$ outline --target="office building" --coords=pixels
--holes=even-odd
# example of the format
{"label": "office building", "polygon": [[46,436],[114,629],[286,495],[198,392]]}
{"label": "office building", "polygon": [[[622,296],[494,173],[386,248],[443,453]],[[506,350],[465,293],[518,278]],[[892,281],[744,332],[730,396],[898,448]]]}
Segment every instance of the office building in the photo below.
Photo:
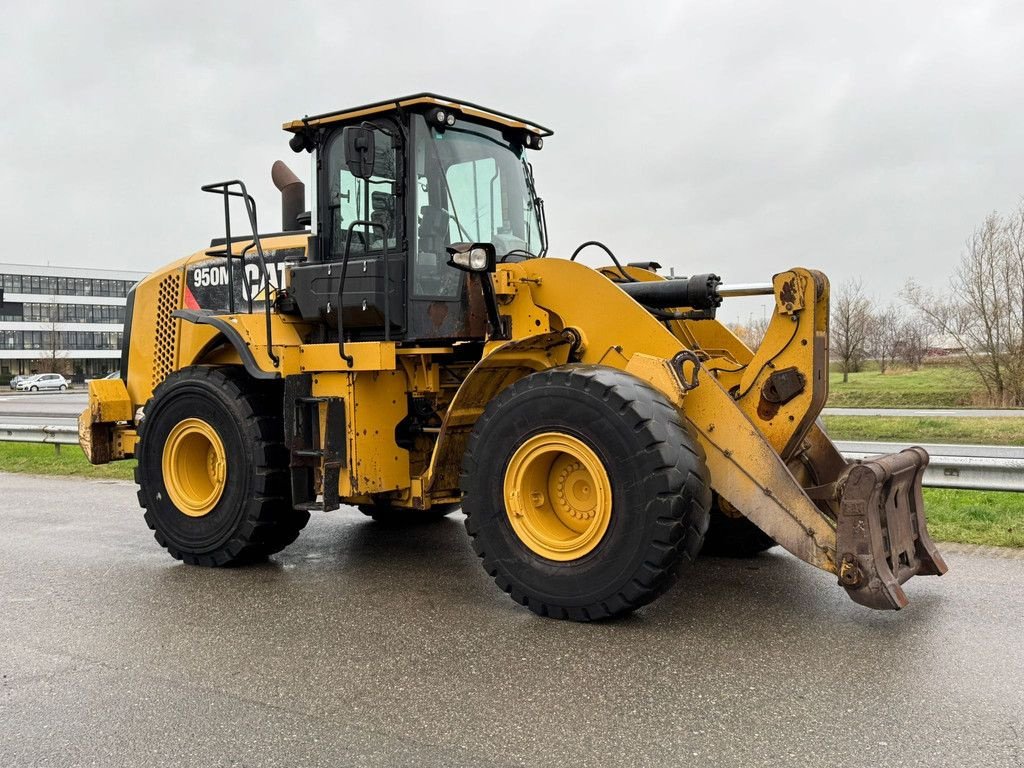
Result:
{"label": "office building", "polygon": [[132,286],[147,273],[121,270],[11,264],[0,263],[0,381],[6,381],[13,375],[49,372],[61,373],[76,380],[98,377],[119,368],[126,297]]}

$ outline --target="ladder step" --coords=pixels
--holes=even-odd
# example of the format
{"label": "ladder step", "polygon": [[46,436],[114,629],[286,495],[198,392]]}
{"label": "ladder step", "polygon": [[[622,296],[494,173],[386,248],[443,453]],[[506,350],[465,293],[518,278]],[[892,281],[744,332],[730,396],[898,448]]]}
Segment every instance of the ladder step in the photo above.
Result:
{"label": "ladder step", "polygon": [[321,449],[297,449],[292,451],[293,456],[312,457],[320,458],[324,456],[324,451]]}
{"label": "ladder step", "polygon": [[302,502],[294,505],[294,509],[302,511],[324,511],[324,503],[321,501],[311,501],[307,502]]}

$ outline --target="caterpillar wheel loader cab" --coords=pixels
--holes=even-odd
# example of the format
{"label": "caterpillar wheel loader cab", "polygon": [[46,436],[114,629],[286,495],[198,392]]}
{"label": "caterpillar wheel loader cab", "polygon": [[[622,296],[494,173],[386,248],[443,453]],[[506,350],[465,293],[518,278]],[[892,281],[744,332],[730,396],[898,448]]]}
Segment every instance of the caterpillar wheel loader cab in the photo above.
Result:
{"label": "caterpillar wheel loader cab", "polygon": [[[829,287],[824,274],[800,267],[779,271],[767,284],[723,285],[714,273],[666,280],[651,261],[623,264],[604,247],[612,263],[598,270],[548,253],[544,210],[528,159],[552,132],[524,119],[459,100],[421,94],[288,122],[292,149],[312,158],[310,210],[305,212],[303,184],[281,162],[272,171],[283,200],[282,233],[260,234],[254,203],[240,180],[204,186],[223,199],[225,236],[144,279],[129,296],[121,380],[90,382],[89,407],[80,418],[81,445],[93,463],[136,457],[140,503],[159,543],[178,559],[201,565],[234,565],[278,551],[295,539],[313,511],[355,505],[378,519],[428,520],[461,505],[475,550],[499,587],[540,615],[585,620],[623,614],[656,598],[698,553],[710,522],[715,550],[749,554],[776,543],[813,566],[829,571],[855,601],[874,608],[901,608],[908,602],[901,585],[914,574],[941,574],[946,568],[927,534],[920,488],[928,454],[916,448],[872,461],[846,463],[816,422],[827,395]],[[722,300],[749,293],[774,294],[774,313],[763,343],[750,350],[715,318]]]}

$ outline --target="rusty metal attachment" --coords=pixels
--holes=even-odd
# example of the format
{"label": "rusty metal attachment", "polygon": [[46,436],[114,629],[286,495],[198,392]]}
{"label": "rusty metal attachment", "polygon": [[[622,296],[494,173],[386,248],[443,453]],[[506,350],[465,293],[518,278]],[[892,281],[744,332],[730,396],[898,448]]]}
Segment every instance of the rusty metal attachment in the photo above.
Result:
{"label": "rusty metal attachment", "polygon": [[[673,357],[671,362],[672,368],[676,375],[684,393],[693,390],[698,386],[699,382],[698,376],[700,371],[701,361],[698,355],[694,352],[690,350],[685,350],[680,352]],[[689,372],[687,372],[687,364],[689,364]]]}
{"label": "rusty metal attachment", "polygon": [[915,575],[943,575],[948,568],[928,535],[921,488],[922,477],[928,462],[928,453],[915,446],[897,453],[852,465],[842,483],[836,537],[839,584],[845,588],[854,601],[871,608],[899,610],[910,602],[900,585]]}

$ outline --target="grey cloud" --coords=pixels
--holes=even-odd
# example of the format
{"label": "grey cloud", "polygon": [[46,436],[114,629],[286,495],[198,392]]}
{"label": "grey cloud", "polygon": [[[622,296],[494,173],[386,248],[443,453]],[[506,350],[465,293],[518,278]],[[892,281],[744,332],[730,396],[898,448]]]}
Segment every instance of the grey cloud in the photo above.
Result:
{"label": "grey cloud", "polygon": [[270,163],[280,157],[305,176],[306,161],[289,153],[279,124],[295,117],[428,88],[523,114],[557,130],[534,164],[548,209],[555,253],[568,253],[581,239],[600,238],[627,259],[655,257],[681,271],[715,270],[731,280],[755,280],[797,263],[822,268],[838,281],[858,274],[881,299],[889,298],[910,277],[941,286],[971,231],[990,209],[1008,209],[1022,193],[1022,110],[1024,7],[1008,2],[835,3],[771,1],[758,3],[341,3],[31,3],[8,9],[0,41],[4,112],[0,119],[0,208],[4,213],[8,260],[152,268],[201,247],[220,228],[217,202],[198,192],[200,183],[237,176],[250,180],[268,226],[277,220],[277,198],[269,179]]}

